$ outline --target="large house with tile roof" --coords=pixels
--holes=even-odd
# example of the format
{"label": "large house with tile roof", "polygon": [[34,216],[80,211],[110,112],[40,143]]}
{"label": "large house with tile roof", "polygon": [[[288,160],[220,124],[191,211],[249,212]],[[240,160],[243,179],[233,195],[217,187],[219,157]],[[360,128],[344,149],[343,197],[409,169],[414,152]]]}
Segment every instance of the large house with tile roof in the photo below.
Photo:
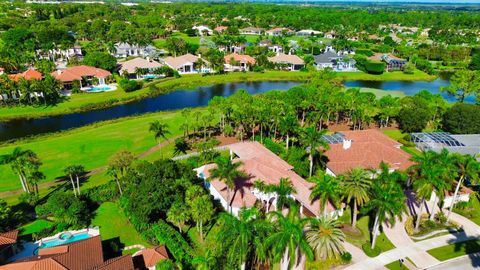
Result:
{"label": "large house with tile roof", "polygon": [[0,265],[0,270],[128,270],[145,269],[154,270],[156,264],[162,260],[168,259],[168,254],[164,246],[141,250],[132,256],[130,254],[105,260],[103,255],[102,246],[102,242],[100,236],[94,236],[89,238],[62,245],[46,248],[40,248],[35,255],[18,260],[4,265]]}
{"label": "large house with tile roof", "polygon": [[297,71],[301,69],[305,66],[303,59],[302,59],[296,55],[293,55],[280,53],[275,56],[271,57],[268,57],[268,60],[274,64],[278,65],[281,69],[285,69],[291,71]]}
{"label": "large house with tile roof", "polygon": [[11,74],[8,75],[9,78],[14,81],[19,81],[20,79],[31,80],[42,80],[43,76],[40,72],[32,68],[30,68],[25,71],[21,73]]}
{"label": "large house with tile roof", "polygon": [[[275,207],[278,196],[275,192],[266,193],[254,188],[254,182],[258,180],[263,182],[267,185],[278,185],[281,178],[288,178],[292,184],[296,192],[289,196],[300,204],[300,213],[306,216],[318,216],[322,215],[319,200],[310,198],[311,190],[315,184],[307,181],[293,171],[293,167],[258,142],[240,142],[226,146],[230,152],[233,162],[242,162],[240,169],[248,175],[235,180],[235,190],[230,197],[230,202],[227,201],[228,195],[227,188],[224,182],[214,179],[209,179],[210,175],[210,170],[216,167],[216,164],[207,164],[195,169],[199,177],[205,179],[205,184],[211,195],[227,210],[231,204],[231,213],[238,216],[240,209],[244,207],[249,208],[254,207],[257,202],[264,204],[266,211],[276,210]],[[340,216],[344,213],[342,208],[337,209],[334,205],[328,203],[326,212],[332,216]]]}
{"label": "large house with tile roof", "polygon": [[256,61],[254,58],[248,55],[243,55],[234,53],[224,56],[225,65],[225,71],[249,71],[251,66],[255,65]]}
{"label": "large house with tile roof", "polygon": [[385,135],[380,131],[373,129],[366,130],[344,131],[331,135],[325,135],[324,138],[329,144],[329,149],[323,154],[328,158],[326,173],[335,176],[346,173],[354,168],[372,169],[374,170],[379,169],[379,164],[383,162],[389,165],[392,170],[405,170],[414,163],[410,160],[411,155],[400,149],[401,144]]}
{"label": "large house with tile roof", "polygon": [[53,71],[51,74],[54,78],[60,81],[63,85],[66,90],[71,89],[74,81],[80,81],[80,87],[83,87],[82,83],[90,83],[93,78],[98,79],[98,84],[102,85],[106,84],[106,78],[112,75],[109,71],[99,68],[83,65],[75,66],[62,70]]}
{"label": "large house with tile roof", "polygon": [[[130,78],[138,79],[142,79],[145,75],[140,75],[136,72],[140,69],[147,70],[147,73],[151,73],[155,70],[160,68],[164,65],[154,60],[137,57],[133,59],[125,61],[120,63],[120,67],[119,71],[121,75],[127,74],[126,75]],[[149,74],[144,74],[147,75]]]}
{"label": "large house with tile roof", "polygon": [[[168,57],[163,60],[164,64],[175,70],[180,74],[201,73],[207,73],[211,71],[208,66],[208,62],[200,57],[192,54],[186,54],[181,56],[175,57]],[[200,69],[196,68],[195,63],[201,58],[204,64]]]}

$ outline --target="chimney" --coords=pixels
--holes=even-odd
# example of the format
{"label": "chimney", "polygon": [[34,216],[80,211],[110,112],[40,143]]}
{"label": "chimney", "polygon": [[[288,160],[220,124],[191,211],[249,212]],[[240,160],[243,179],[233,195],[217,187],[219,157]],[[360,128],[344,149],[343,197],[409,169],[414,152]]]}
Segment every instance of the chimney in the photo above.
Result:
{"label": "chimney", "polygon": [[344,139],[343,142],[343,149],[347,150],[348,149],[351,147],[352,141],[353,140],[348,140]]}

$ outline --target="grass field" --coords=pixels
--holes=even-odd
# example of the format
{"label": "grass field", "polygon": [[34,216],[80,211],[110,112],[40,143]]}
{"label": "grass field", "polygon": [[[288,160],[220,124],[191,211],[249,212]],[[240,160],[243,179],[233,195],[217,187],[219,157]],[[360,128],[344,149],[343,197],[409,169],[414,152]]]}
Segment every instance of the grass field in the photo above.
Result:
{"label": "grass field", "polygon": [[20,236],[24,236],[34,234],[32,233],[37,233],[43,230],[44,229],[48,228],[53,225],[53,223],[49,221],[42,219],[38,219],[34,221],[21,227],[20,230]]}
{"label": "grass field", "polygon": [[369,92],[375,94],[377,98],[381,98],[384,96],[390,95],[393,97],[397,97],[401,98],[406,96],[405,95],[402,91],[388,91],[379,89],[371,88],[361,88],[360,91],[363,92]]}
{"label": "grass field", "polygon": [[354,80],[377,81],[434,81],[437,77],[433,75],[430,75],[424,72],[419,70],[415,70],[414,74],[406,74],[400,71],[388,72],[378,75],[369,74],[361,72],[337,72],[338,76],[344,80]]}
{"label": "grass field", "polygon": [[128,246],[136,244],[140,244],[146,246],[150,246],[147,242],[143,240],[139,234],[128,220],[124,213],[122,209],[120,209],[116,203],[110,202],[106,202],[101,205],[95,212],[95,216],[92,221],[92,225],[100,227],[100,234],[103,241],[115,238],[119,238],[121,244]]}
{"label": "grass field", "polygon": [[426,251],[431,255],[437,259],[442,261],[460,256],[478,252],[480,252],[480,240],[471,240],[463,242],[448,245],[433,249]]}
{"label": "grass field", "polygon": [[[106,165],[110,156],[119,150],[126,149],[136,154],[140,154],[157,144],[152,134],[148,131],[149,123],[155,120],[159,120],[169,125],[170,138],[180,134],[179,123],[183,123],[184,119],[179,111],[176,112],[164,112],[148,114],[140,116],[126,118],[119,120],[107,122],[102,122],[92,125],[60,133],[38,137],[31,140],[21,141],[8,145],[0,146],[0,155],[10,153],[16,147],[20,147],[23,149],[29,149],[38,154],[43,163],[41,170],[46,176],[45,182],[53,180],[64,175],[62,171],[65,166],[72,164],[81,164],[88,170]],[[12,190],[16,190],[21,188],[18,178],[6,164],[0,167],[0,192]]]}

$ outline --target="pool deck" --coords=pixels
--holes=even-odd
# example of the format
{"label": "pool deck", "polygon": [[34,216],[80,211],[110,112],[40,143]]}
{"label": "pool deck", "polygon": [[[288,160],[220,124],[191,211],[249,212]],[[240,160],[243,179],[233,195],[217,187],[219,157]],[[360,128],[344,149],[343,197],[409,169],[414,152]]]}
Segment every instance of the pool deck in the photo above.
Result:
{"label": "pool deck", "polygon": [[33,256],[35,251],[40,247],[42,243],[46,241],[57,240],[61,234],[69,232],[73,235],[77,234],[86,233],[87,233],[92,237],[100,235],[100,231],[98,227],[94,227],[96,228],[89,228],[73,231],[66,231],[60,232],[52,236],[40,239],[40,240],[33,242],[24,242],[22,243],[23,247],[23,250],[18,253],[14,256],[10,258],[8,262],[13,262],[28,257]]}

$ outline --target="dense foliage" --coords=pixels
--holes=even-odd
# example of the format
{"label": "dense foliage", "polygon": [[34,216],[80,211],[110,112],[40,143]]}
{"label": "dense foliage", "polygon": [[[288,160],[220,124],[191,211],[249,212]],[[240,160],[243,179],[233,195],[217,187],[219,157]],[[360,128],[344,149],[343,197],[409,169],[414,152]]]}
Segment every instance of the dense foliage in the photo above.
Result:
{"label": "dense foliage", "polygon": [[446,111],[443,120],[443,126],[445,130],[455,134],[480,134],[480,106],[478,105],[457,103]]}

